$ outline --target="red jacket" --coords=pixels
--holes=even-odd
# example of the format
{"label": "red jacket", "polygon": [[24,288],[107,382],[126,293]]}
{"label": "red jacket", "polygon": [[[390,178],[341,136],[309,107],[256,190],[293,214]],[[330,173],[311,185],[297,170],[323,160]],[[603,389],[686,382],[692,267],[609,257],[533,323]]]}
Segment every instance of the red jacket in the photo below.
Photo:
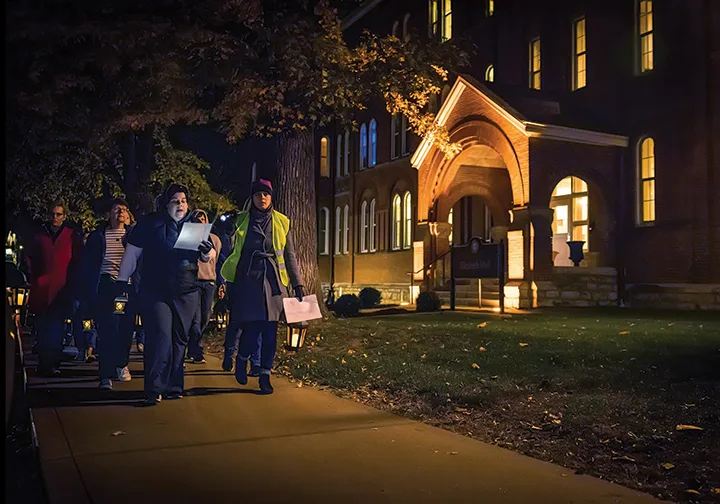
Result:
{"label": "red jacket", "polygon": [[44,225],[35,235],[29,248],[28,259],[30,268],[31,286],[29,301],[29,310],[36,314],[43,314],[60,294],[58,301],[67,303],[69,308],[75,298],[76,285],[80,281],[79,272],[83,242],[81,235],[70,227],[63,226],[54,239],[48,225]]}

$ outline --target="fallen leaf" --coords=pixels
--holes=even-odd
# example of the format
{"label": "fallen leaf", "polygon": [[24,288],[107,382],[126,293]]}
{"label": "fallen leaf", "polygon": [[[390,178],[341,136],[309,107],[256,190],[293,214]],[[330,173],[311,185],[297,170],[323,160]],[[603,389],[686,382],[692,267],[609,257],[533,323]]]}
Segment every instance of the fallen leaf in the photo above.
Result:
{"label": "fallen leaf", "polygon": [[630,334],[629,333],[629,331],[621,331],[617,334],[624,335]]}
{"label": "fallen leaf", "polygon": [[689,489],[685,491],[685,493],[697,495],[701,495],[699,491],[693,489]]}
{"label": "fallen leaf", "polygon": [[487,322],[482,322],[477,325],[478,328],[484,328],[487,324]]}
{"label": "fallen leaf", "polygon": [[452,451],[447,453],[450,455],[456,455],[459,453],[455,451]]}
{"label": "fallen leaf", "polygon": [[127,433],[124,431],[116,431],[111,434],[113,436],[125,435]]}
{"label": "fallen leaf", "polygon": [[421,359],[425,359],[427,356],[428,355],[424,354],[420,356]]}
{"label": "fallen leaf", "polygon": [[692,425],[679,424],[677,425],[676,426],[676,431],[695,430],[700,431],[705,430],[701,427],[700,427]]}
{"label": "fallen leaf", "polygon": [[468,410],[467,408],[457,407],[455,409],[456,412],[467,412]]}
{"label": "fallen leaf", "polygon": [[346,361],[343,357],[341,361],[342,364],[346,364]]}
{"label": "fallen leaf", "polygon": [[472,368],[477,369],[481,368],[480,367],[477,363],[472,363]]}
{"label": "fallen leaf", "polygon": [[660,465],[666,470],[670,470],[674,468],[675,466],[674,464],[667,462]]}
{"label": "fallen leaf", "polygon": [[519,343],[519,346],[522,347],[526,347],[530,344],[528,343],[521,343],[523,342]]}
{"label": "fallen leaf", "polygon": [[498,375],[497,375],[490,376],[491,379],[494,380],[498,378]]}
{"label": "fallen leaf", "polygon": [[317,336],[316,337],[316,341],[321,341],[321,336],[319,335]]}
{"label": "fallen leaf", "polygon": [[534,425],[533,425],[532,424],[531,429],[536,430],[540,430],[541,432],[542,428]]}
{"label": "fallen leaf", "polygon": [[347,353],[351,355],[355,353],[355,351],[351,349],[348,349]]}
{"label": "fallen leaf", "polygon": [[553,419],[552,422],[553,424],[557,424],[557,425],[561,424],[561,420],[559,419]]}
{"label": "fallen leaf", "polygon": [[298,388],[302,388],[303,386],[303,382],[298,382],[297,386]]}
{"label": "fallen leaf", "polygon": [[626,462],[630,462],[634,463],[637,461],[631,457],[630,457],[623,455],[624,456],[619,456],[613,457],[613,460],[617,460]]}
{"label": "fallen leaf", "polygon": [[486,351],[486,348],[482,346],[480,348],[479,346],[479,351],[483,352]]}

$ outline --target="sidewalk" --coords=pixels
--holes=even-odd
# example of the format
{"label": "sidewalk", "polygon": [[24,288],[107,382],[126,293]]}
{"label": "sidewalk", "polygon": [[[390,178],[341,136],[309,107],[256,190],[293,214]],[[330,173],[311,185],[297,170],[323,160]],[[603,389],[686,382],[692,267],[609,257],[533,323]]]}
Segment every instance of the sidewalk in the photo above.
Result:
{"label": "sidewalk", "polygon": [[[257,379],[250,378],[249,386],[238,387],[232,375],[222,372],[219,360],[209,356],[207,365],[189,365],[185,384],[190,396],[149,408],[137,407],[142,397],[142,356],[132,355],[132,382],[115,384],[112,393],[97,389],[97,364],[63,363],[63,379],[41,379],[29,368],[29,392],[38,439],[42,470],[51,504],[232,503],[371,503],[546,503],[560,504],[659,503],[648,495],[584,475],[414,421],[408,420],[308,387],[299,388],[278,377],[274,377],[275,395],[256,395]],[[34,356],[28,356],[27,365],[33,366]]]}

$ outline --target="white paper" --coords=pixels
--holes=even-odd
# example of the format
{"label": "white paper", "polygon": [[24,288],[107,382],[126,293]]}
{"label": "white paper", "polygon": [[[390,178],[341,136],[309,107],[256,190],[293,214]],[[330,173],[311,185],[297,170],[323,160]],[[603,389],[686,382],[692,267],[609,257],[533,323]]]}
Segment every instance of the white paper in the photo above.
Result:
{"label": "white paper", "polygon": [[302,302],[298,301],[298,299],[294,297],[284,298],[283,301],[285,316],[287,323],[292,323],[322,318],[322,315],[315,294],[312,295],[304,296]]}
{"label": "white paper", "polygon": [[184,223],[177,241],[173,248],[197,251],[199,246],[202,241],[208,240],[212,225],[213,224],[207,224],[186,222]]}

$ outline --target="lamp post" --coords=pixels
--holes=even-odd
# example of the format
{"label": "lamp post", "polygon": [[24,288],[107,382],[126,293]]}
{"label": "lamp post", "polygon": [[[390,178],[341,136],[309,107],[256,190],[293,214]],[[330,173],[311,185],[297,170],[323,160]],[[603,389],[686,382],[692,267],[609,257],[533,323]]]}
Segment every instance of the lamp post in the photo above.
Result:
{"label": "lamp post", "polygon": [[296,351],[303,346],[308,328],[308,321],[301,321],[295,323],[287,324],[286,335],[286,349]]}

